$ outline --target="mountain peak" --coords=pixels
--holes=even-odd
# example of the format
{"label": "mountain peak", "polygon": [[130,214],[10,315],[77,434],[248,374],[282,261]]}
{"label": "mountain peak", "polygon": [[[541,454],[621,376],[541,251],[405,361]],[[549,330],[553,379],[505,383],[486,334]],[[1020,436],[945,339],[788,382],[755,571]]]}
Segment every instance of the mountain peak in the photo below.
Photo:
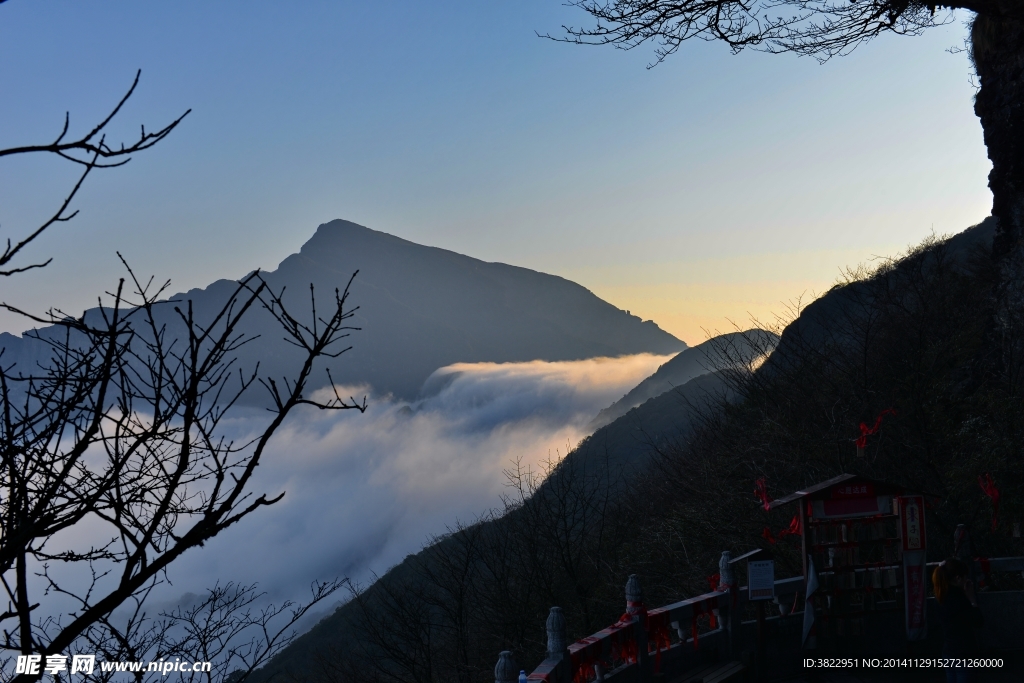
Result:
{"label": "mountain peak", "polygon": [[[413,400],[425,382],[437,369],[456,363],[556,361],[645,353],[670,354],[687,348],[683,342],[656,326],[611,305],[580,285],[557,276],[500,263],[489,263],[442,248],[425,246],[339,218],[320,225],[300,250],[284,259],[276,270],[262,274],[274,291],[282,291],[290,313],[305,321],[310,313],[310,284],[314,287],[318,311],[330,309],[335,290],[344,289],[354,274],[348,304],[354,311],[350,350],[337,359],[323,360],[337,384],[372,386],[374,394]],[[275,322],[262,310],[253,310],[242,333],[255,338],[238,349],[238,367],[253,368],[258,364],[262,373],[280,378],[294,373],[295,350],[283,342]],[[222,280],[179,296],[191,300],[198,319],[212,318],[238,285]],[[327,375],[318,367],[315,383],[327,382]]]}

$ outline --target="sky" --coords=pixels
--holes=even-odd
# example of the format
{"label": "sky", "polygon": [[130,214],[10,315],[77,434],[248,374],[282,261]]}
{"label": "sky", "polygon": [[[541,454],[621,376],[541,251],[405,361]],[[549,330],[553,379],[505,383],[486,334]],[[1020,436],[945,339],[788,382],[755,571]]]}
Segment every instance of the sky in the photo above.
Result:
{"label": "sky", "polygon": [[[260,268],[273,269],[328,220],[343,218],[420,243],[564,276],[695,345],[711,332],[784,313],[787,303],[826,291],[842,268],[896,253],[932,234],[953,234],[983,219],[992,207],[981,128],[973,112],[969,61],[962,48],[967,16],[918,38],[884,37],[822,66],[812,59],[747,52],[734,56],[721,44],[694,42],[653,70],[651,45],[629,51],[568,45],[537,36],[588,23],[585,15],[554,0],[225,2],[10,0],[0,6],[0,148],[50,141],[70,111],[72,133],[86,130],[108,112],[142,69],[139,90],[112,127],[112,140],[130,140],[141,124],[153,130],[190,108],[192,112],[169,138],[124,166],[91,176],[75,203],[80,215],[40,237],[25,259],[55,259],[48,268],[4,280],[1,300],[36,312],[54,306],[76,313],[117,283],[119,250],[138,272],[172,280],[178,292]],[[76,169],[54,158],[0,158],[0,234],[15,238],[44,221],[73,183]],[[0,329],[19,333],[30,325],[5,313]]]}
{"label": "sky", "polygon": [[[693,344],[756,319],[767,321],[829,289],[843,268],[897,253],[933,234],[953,234],[987,217],[991,204],[982,131],[973,111],[969,61],[962,48],[967,17],[917,38],[884,37],[828,65],[790,55],[732,54],[720,44],[695,42],[651,70],[652,46],[629,51],[568,45],[537,36],[588,23],[586,16],[556,0],[201,2],[194,0],[9,0],[0,5],[0,148],[52,141],[69,111],[72,135],[86,131],[110,111],[141,68],[141,85],[110,130],[110,141],[126,141],[192,110],[170,137],[124,166],[90,176],[73,206],[79,215],[37,239],[20,264],[53,258],[49,267],[2,280],[0,301],[37,313],[54,306],[73,314],[91,305],[123,275],[118,252],[141,274],[171,280],[177,293],[276,266],[330,220],[341,218],[427,245],[563,276]],[[534,467],[579,441],[592,418],[666,360],[642,356],[614,360],[461,366],[459,378],[409,411],[387,396],[372,396],[366,415],[297,415],[275,436],[256,487],[287,494],[280,504],[175,562],[164,598],[172,601],[225,581],[257,582],[274,600],[300,599],[312,580],[345,576],[361,581],[382,572],[458,520],[469,521],[500,503],[504,468],[517,458]],[[19,238],[46,220],[72,186],[78,169],[57,158],[0,158],[0,237]],[[263,417],[242,412],[229,427],[238,435],[251,433]],[[14,314],[2,313],[0,331],[20,332],[31,325]]]}

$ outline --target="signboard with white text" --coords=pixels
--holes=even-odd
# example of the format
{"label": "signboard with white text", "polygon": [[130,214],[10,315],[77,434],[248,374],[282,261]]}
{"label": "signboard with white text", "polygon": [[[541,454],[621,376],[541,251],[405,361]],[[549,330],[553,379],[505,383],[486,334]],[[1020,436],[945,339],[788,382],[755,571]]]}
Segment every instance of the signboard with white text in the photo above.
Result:
{"label": "signboard with white text", "polygon": [[748,562],[748,574],[749,594],[748,599],[752,601],[759,600],[772,600],[775,596],[774,560],[753,560]]}
{"label": "signboard with white text", "polygon": [[925,550],[924,530],[924,502],[922,496],[909,496],[900,498],[901,537],[904,551]]}

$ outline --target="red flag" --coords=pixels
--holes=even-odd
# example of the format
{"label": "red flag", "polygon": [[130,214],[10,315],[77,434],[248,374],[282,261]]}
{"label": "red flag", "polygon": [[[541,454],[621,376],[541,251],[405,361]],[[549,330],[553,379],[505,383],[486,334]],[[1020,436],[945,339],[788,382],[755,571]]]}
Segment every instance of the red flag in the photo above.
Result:
{"label": "red flag", "polygon": [[997,528],[997,519],[1000,495],[999,491],[995,484],[993,479],[990,474],[986,473],[983,477],[979,475],[978,480],[980,486],[982,490],[992,501],[993,510],[992,525],[992,529],[994,532]]}
{"label": "red flag", "polygon": [[766,478],[762,477],[755,481],[755,495],[762,503],[764,510],[770,510],[770,504],[772,501],[771,497],[767,494],[766,482]]}
{"label": "red flag", "polygon": [[862,421],[859,426],[860,435],[856,440],[856,446],[861,449],[866,447],[868,436],[877,433],[881,425],[884,416],[889,415],[896,415],[896,410],[889,408],[882,411],[877,417],[873,427],[869,428]]}
{"label": "red flag", "polygon": [[787,535],[801,535],[799,515],[795,513],[788,527],[780,532],[778,536],[780,538]]}
{"label": "red flag", "polygon": [[773,535],[769,527],[764,527],[762,534],[762,536],[772,544],[775,544],[780,539],[788,535],[801,535],[799,515],[795,514],[788,527],[780,531],[777,537]]}

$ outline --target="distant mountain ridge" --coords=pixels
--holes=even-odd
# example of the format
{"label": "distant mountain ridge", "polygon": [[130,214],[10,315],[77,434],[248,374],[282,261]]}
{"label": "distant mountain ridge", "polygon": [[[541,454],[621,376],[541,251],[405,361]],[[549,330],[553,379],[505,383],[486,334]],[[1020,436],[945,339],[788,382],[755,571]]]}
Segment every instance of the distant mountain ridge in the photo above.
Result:
{"label": "distant mountain ridge", "polygon": [[[336,288],[343,288],[356,270],[350,302],[359,308],[350,323],[361,329],[349,338],[353,350],[324,362],[337,384],[370,386],[376,395],[390,394],[401,399],[415,399],[426,379],[437,369],[457,362],[514,362],[536,360],[558,361],[642,353],[669,354],[687,349],[686,344],[649,321],[644,321],[602,300],[583,287],[564,278],[500,263],[489,263],[440,248],[424,246],[344,220],[320,224],[312,238],[263,277],[275,291],[285,287],[285,303],[297,318],[310,317],[309,286],[314,284],[320,311],[325,309]],[[252,310],[241,331],[259,338],[237,350],[238,367],[252,369],[258,362],[263,376],[285,377],[293,375],[298,365],[298,350],[284,342],[278,324],[263,310]],[[172,300],[191,300],[198,321],[210,320],[236,286],[233,280],[219,280],[206,287],[175,295]],[[47,357],[44,343],[6,334],[0,335],[5,361],[27,366]],[[322,365],[318,367],[311,390],[328,383]],[[169,331],[176,324],[170,307],[162,307]],[[245,403],[260,403],[264,396],[252,392]]]}

